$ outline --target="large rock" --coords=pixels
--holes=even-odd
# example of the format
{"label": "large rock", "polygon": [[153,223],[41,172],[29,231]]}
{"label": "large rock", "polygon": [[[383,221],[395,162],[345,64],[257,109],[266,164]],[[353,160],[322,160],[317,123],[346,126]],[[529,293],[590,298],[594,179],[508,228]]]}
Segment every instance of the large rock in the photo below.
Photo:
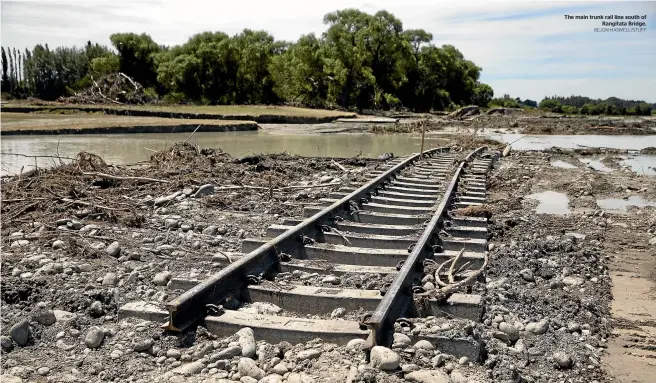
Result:
{"label": "large rock", "polygon": [[391,370],[395,370],[399,367],[400,359],[398,354],[390,349],[382,346],[376,346],[372,348],[370,355],[371,364],[373,367],[388,371]]}
{"label": "large rock", "polygon": [[405,379],[410,382],[423,383],[451,383],[452,381],[450,377],[445,372],[438,370],[422,370],[416,371],[410,373],[405,376]]}
{"label": "large rock", "polygon": [[20,346],[25,346],[28,342],[31,332],[29,321],[25,318],[13,325],[10,329],[10,334],[12,339]]}
{"label": "large rock", "polygon": [[243,328],[236,333],[238,339],[237,341],[242,349],[241,353],[243,357],[250,358],[254,356],[256,352],[256,342],[254,336],[253,330],[250,328]]}
{"label": "large rock", "polygon": [[84,340],[85,345],[89,348],[96,348],[100,347],[105,335],[104,331],[98,327],[93,327],[88,330]]}
{"label": "large rock", "polygon": [[241,376],[249,376],[256,379],[261,379],[265,376],[265,372],[257,366],[257,363],[253,360],[246,357],[241,357],[238,363],[238,371]]}

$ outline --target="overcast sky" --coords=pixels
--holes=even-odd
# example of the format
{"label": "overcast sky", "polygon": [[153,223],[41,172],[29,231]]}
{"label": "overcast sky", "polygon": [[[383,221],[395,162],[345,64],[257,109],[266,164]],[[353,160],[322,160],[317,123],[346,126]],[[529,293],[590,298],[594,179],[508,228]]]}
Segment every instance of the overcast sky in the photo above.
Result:
{"label": "overcast sky", "polygon": [[[546,95],[581,95],[597,98],[616,97],[656,101],[656,1],[589,2],[585,1],[551,2],[404,0],[393,1],[349,0],[316,1],[312,0],[249,0],[227,1],[198,0],[64,1],[11,1],[1,0],[1,45],[21,48],[32,47],[38,43],[48,43],[51,48],[63,45],[83,45],[87,40],[109,45],[109,35],[116,32],[149,33],[157,43],[169,45],[183,43],[194,33],[210,30],[235,34],[246,28],[266,30],[278,39],[293,40],[308,32],[322,33],[326,28],[322,21],[324,13],[345,8],[356,8],[371,13],[385,8],[402,20],[405,29],[422,28],[433,34],[435,45],[452,44],[483,69],[481,80],[491,85],[497,95],[509,94],[538,101]],[[646,15],[647,31],[640,33],[595,33],[592,28],[601,27],[601,20],[566,20],[565,15]]]}

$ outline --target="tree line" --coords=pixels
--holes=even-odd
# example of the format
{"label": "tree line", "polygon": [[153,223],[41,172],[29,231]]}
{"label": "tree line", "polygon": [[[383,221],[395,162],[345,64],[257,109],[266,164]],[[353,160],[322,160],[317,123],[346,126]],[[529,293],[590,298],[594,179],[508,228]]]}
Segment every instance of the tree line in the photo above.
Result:
{"label": "tree line", "polygon": [[582,96],[574,96],[564,97],[555,96],[551,97],[545,97],[539,104],[539,108],[558,113],[592,115],[651,115],[652,111],[656,109],[656,104],[650,104],[644,101],[638,100],[626,100],[615,97],[610,97],[605,100],[599,99],[593,99]]}
{"label": "tree line", "polygon": [[435,46],[431,42],[434,36],[422,29],[404,30],[401,20],[385,10],[372,15],[355,9],[345,9],[326,14],[323,20],[328,29],[320,36],[307,33],[294,42],[279,41],[267,32],[246,29],[232,37],[222,32],[205,32],[194,35],[184,44],[172,46],[159,45],[147,34],[119,33],[109,36],[113,49],[89,42],[84,48],[58,48],[53,50],[38,44],[32,51],[18,52],[14,49],[2,50],[2,89],[20,97],[32,96],[52,101],[91,84],[91,77],[121,71],[142,84],[150,94],[172,103],[190,102],[205,104],[272,104],[286,102],[318,107],[335,107],[366,109],[386,109],[402,107],[417,111],[440,110],[471,104],[487,106],[494,94],[490,86],[479,81],[481,68],[465,58],[458,49],[451,45]]}

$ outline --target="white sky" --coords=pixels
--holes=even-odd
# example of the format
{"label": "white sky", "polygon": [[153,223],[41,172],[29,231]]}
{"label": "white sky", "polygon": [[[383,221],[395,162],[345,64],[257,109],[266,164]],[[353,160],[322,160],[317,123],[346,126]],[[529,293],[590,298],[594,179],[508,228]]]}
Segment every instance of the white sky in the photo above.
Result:
{"label": "white sky", "polygon": [[[325,30],[323,15],[336,9],[355,8],[371,13],[384,9],[401,18],[405,29],[422,28],[433,34],[435,45],[452,44],[483,69],[481,80],[491,85],[498,97],[506,93],[515,97],[528,98],[539,101],[546,95],[581,95],[597,98],[618,97],[656,102],[656,1],[589,2],[585,1],[552,2],[403,0],[361,1],[337,0],[326,2],[307,0],[278,0],[202,1],[198,0],[66,1],[1,0],[1,45],[22,48],[48,43],[51,48],[62,45],[83,45],[88,40],[110,46],[109,35],[116,32],[149,33],[157,43],[169,45],[184,43],[192,34],[209,30],[235,34],[246,28],[266,30],[279,40],[294,40],[303,34],[312,32],[319,34]],[[592,28],[601,27],[601,20],[565,20],[564,15],[646,15],[647,31],[640,33],[595,33]]]}

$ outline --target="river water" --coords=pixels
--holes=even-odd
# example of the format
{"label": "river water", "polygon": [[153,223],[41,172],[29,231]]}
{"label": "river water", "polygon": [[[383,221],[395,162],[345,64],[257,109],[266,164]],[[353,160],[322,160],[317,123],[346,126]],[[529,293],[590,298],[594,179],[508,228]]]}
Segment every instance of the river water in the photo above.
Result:
{"label": "river water", "polygon": [[[268,129],[249,132],[211,132],[194,134],[189,142],[204,148],[220,148],[233,156],[254,153],[273,153],[286,152],[303,156],[351,157],[359,153],[366,157],[376,157],[382,153],[391,152],[398,156],[420,152],[420,139],[418,135],[398,134],[377,135],[365,133],[349,133],[331,134],[303,133],[303,126],[297,126],[294,131]],[[82,150],[99,155],[106,161],[113,164],[129,164],[147,160],[154,151],[164,149],[188,138],[189,133],[151,134],[76,135],[42,136],[6,136],[1,138],[1,150],[2,176],[34,169],[34,159],[12,155],[17,153],[32,156],[55,155],[73,157]],[[512,143],[513,150],[540,150],[552,147],[575,148],[579,145],[637,150],[651,146],[656,148],[656,136],[571,136],[499,134],[485,133],[487,137],[506,143]],[[427,135],[425,146],[429,148],[443,145],[447,142],[437,134]],[[40,158],[36,165],[41,167],[52,165],[54,159]]]}

